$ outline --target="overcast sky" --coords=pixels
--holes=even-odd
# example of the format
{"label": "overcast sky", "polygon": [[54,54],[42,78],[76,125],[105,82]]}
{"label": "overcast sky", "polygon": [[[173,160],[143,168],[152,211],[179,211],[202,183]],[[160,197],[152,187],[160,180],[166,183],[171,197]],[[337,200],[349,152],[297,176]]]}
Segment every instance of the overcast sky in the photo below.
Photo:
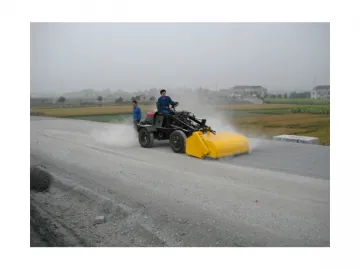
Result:
{"label": "overcast sky", "polygon": [[262,85],[270,90],[310,90],[316,84],[330,84],[330,25],[315,23],[205,23],[201,24],[189,23],[157,23],[133,23],[31,23],[31,92],[63,93],[88,88],[99,90],[110,88],[113,92],[119,89],[133,91],[153,88],[175,88],[184,86],[193,88],[206,87],[214,90],[239,85]]}

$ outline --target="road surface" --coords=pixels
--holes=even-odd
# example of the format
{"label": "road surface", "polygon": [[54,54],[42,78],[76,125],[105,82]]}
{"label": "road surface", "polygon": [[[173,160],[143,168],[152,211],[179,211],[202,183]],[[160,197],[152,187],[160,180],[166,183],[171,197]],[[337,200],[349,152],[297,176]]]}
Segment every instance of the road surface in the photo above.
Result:
{"label": "road surface", "polygon": [[[135,133],[130,126],[65,119],[31,117],[31,163],[43,165],[56,178],[49,193],[31,193],[32,224],[40,238],[34,245],[95,246],[330,246],[330,148],[323,146],[303,145],[251,139],[252,154],[218,161],[201,160],[172,152],[169,145],[156,143],[153,149],[143,149],[138,144]],[[105,216],[105,223],[94,224],[95,216]]]}

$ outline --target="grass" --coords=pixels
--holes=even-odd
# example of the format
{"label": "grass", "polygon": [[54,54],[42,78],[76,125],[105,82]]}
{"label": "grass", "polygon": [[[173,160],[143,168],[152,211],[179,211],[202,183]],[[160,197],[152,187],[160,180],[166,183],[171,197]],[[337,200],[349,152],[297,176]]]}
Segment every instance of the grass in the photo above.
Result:
{"label": "grass", "polygon": [[330,100],[316,99],[294,99],[286,98],[288,99],[282,98],[266,98],[264,101],[269,104],[294,104],[313,105],[328,105],[330,104]]}
{"label": "grass", "polygon": [[291,108],[290,111],[292,113],[309,113],[314,114],[329,115],[330,113],[330,107],[328,106],[315,106],[311,107],[307,106],[308,107],[301,107]]}
{"label": "grass", "polygon": [[[82,107],[77,107],[55,108],[32,108],[31,111],[32,114],[38,114],[46,116],[57,117],[76,117],[84,116],[107,115],[113,115],[128,114],[132,113],[132,105],[126,106],[104,106]],[[156,107],[148,105],[142,105],[141,107],[143,112],[151,111]]]}
{"label": "grass", "polygon": [[[217,106],[218,109],[229,114],[230,121],[243,133],[248,136],[257,136],[270,138],[275,135],[286,134],[310,136],[319,137],[321,145],[330,145],[330,105],[282,104],[262,104],[258,105],[250,104],[242,104],[240,105],[221,105]],[[56,117],[65,117],[102,122],[116,122],[131,118],[132,105],[126,106],[103,106],[64,108],[32,108],[30,113],[40,115]],[[148,105],[140,105],[144,114],[149,111],[153,111],[156,106]]]}
{"label": "grass", "polygon": [[245,134],[248,136],[263,136],[269,138],[276,135],[287,134],[305,136],[311,136],[318,137],[321,145],[330,145],[330,115],[321,115],[307,114],[303,114],[295,114],[273,115],[267,115],[243,118],[239,117],[233,120],[234,125]]}
{"label": "grass", "polygon": [[132,115],[132,114],[113,114],[109,115],[99,115],[81,116],[77,116],[69,117],[75,119],[91,121],[102,122],[120,122],[124,121],[128,119],[131,119]]}
{"label": "grass", "polygon": [[[103,106],[81,107],[50,108],[31,108],[31,113],[40,115],[56,117],[64,117],[85,116],[104,115],[123,114],[127,114],[132,113],[132,105],[126,105],[124,106]],[[244,111],[260,113],[265,114],[271,114],[288,113],[290,109],[295,108],[316,108],[321,106],[295,105],[297,104],[237,104],[233,105],[220,105],[216,106],[218,109],[226,111]],[[152,105],[140,105],[143,112],[153,111],[156,107]],[[322,105],[321,108],[325,108]]]}
{"label": "grass", "polygon": [[296,104],[232,104],[230,105],[220,105],[216,106],[220,109],[225,110],[262,110],[281,109],[288,109],[300,106]]}

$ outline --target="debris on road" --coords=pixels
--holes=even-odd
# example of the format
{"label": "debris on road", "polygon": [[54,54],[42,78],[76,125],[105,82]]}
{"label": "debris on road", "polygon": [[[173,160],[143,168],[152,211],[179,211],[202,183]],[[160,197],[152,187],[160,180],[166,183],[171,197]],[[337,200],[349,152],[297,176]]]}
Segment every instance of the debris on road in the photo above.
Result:
{"label": "debris on road", "polygon": [[30,190],[33,190],[39,192],[43,192],[48,191],[53,180],[51,174],[46,171],[46,170],[39,166],[31,166],[30,169]]}
{"label": "debris on road", "polygon": [[95,219],[95,224],[101,224],[105,223],[105,217],[103,216],[97,216]]}

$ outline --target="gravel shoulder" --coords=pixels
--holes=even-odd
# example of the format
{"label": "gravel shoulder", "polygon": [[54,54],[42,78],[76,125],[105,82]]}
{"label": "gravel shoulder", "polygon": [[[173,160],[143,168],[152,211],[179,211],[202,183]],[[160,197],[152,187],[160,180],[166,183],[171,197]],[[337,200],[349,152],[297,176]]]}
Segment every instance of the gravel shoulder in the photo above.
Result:
{"label": "gravel shoulder", "polygon": [[[45,193],[39,192],[32,192],[31,197],[30,208],[31,246],[68,247],[87,247],[116,246],[120,247],[139,246],[163,246],[164,242],[159,239],[149,231],[143,228],[138,224],[132,224],[133,213],[127,211],[120,206],[111,201],[100,198],[95,194],[90,193],[83,189],[64,185],[56,181],[49,191]],[[105,217],[104,222],[96,223],[96,216],[101,216]]]}

